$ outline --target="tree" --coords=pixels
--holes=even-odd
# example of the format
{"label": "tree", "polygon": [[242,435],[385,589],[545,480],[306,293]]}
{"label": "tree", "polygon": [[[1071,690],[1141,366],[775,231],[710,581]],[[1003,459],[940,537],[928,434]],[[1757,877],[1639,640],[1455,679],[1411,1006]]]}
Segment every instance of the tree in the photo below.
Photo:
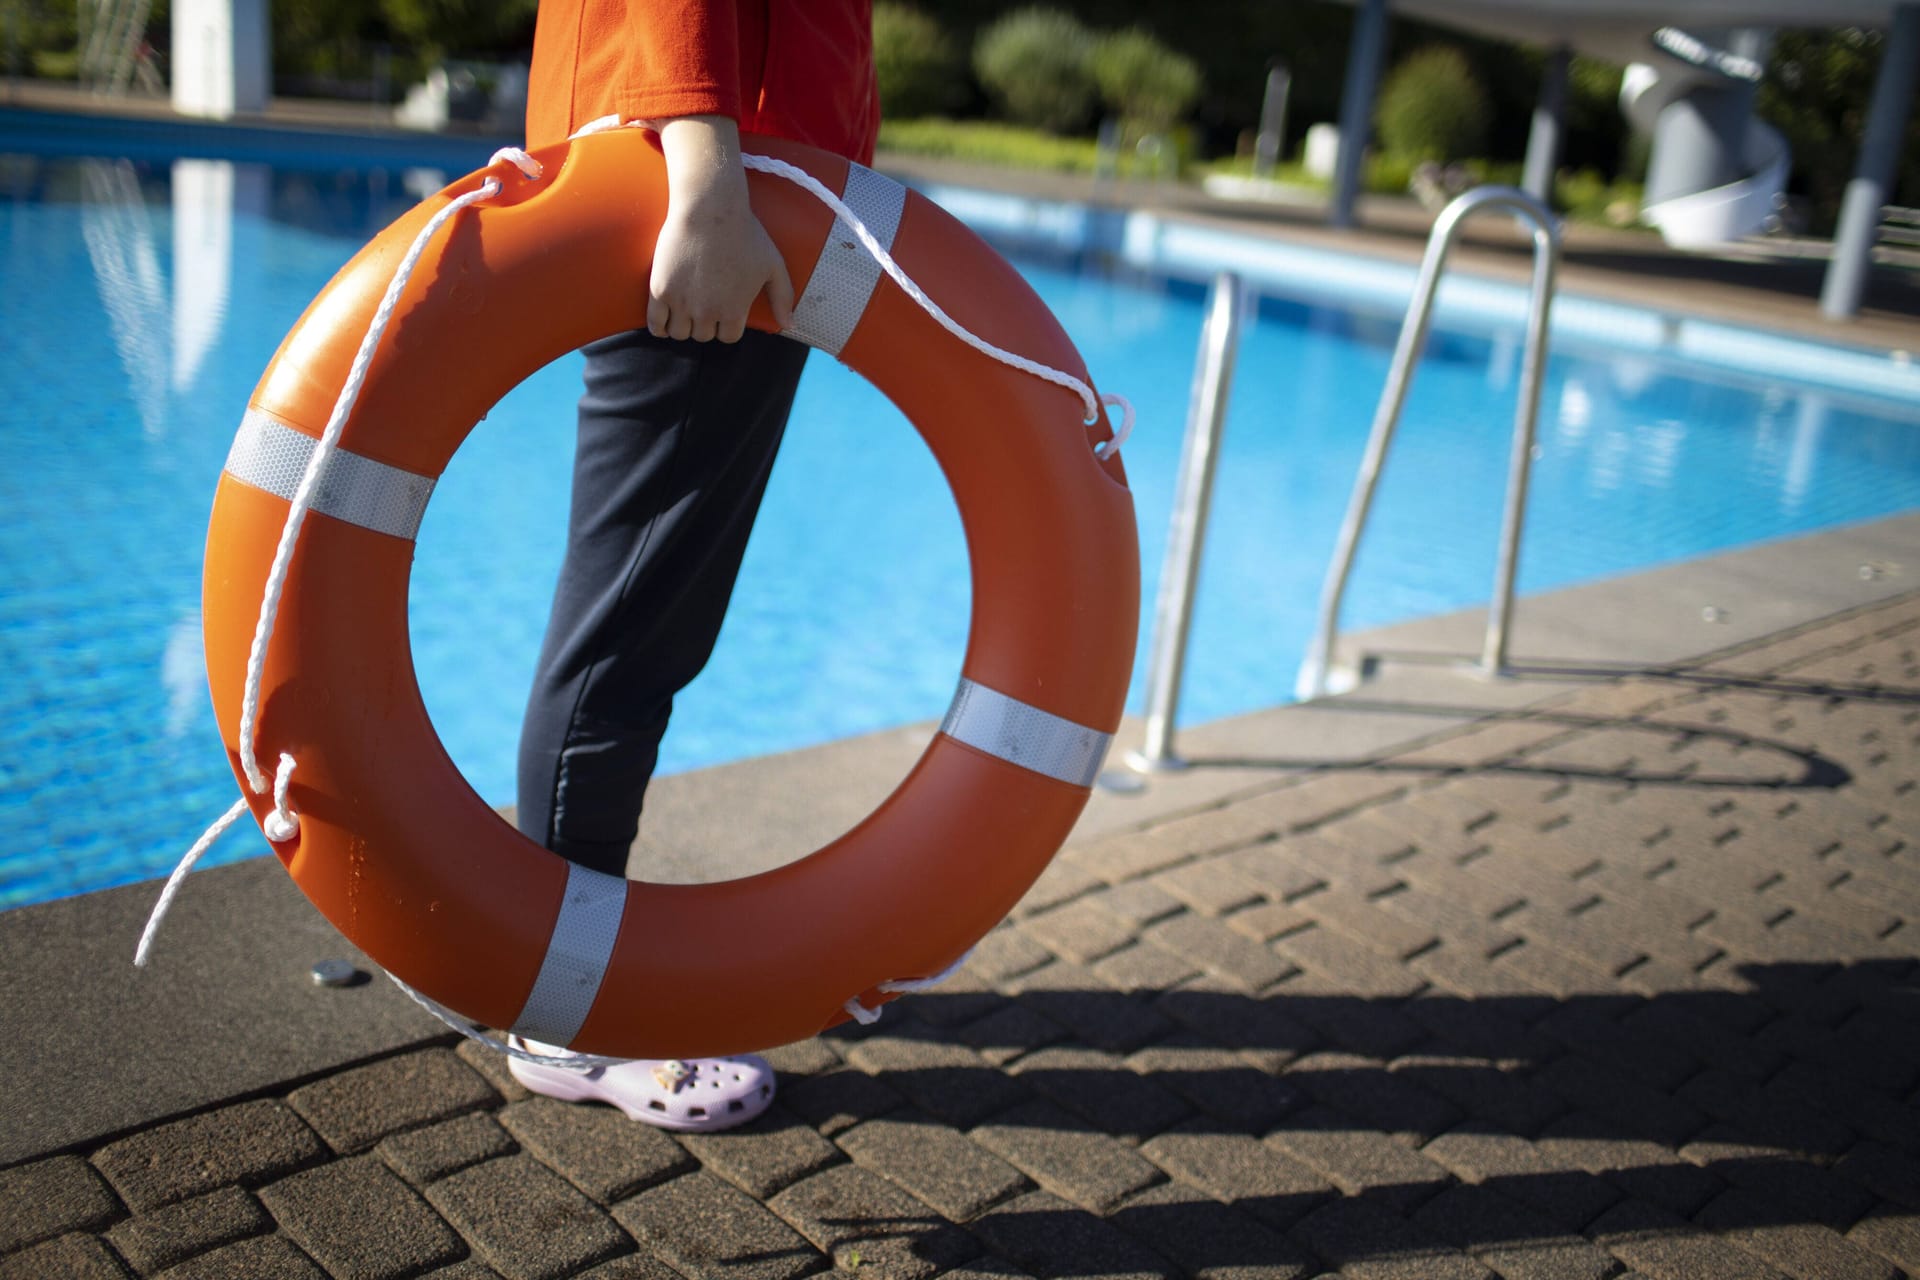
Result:
{"label": "tree", "polygon": [[1485,139],[1489,115],[1486,97],[1461,51],[1449,46],[1434,46],[1414,52],[1396,67],[1383,86],[1376,109],[1376,121],[1385,151],[1411,160],[1448,162],[1477,154]]}
{"label": "tree", "polygon": [[378,0],[379,8],[388,26],[401,41],[412,44],[431,60],[452,53],[493,53],[530,44],[538,0]]}
{"label": "tree", "polygon": [[1102,36],[1092,51],[1091,72],[1105,104],[1129,124],[1152,131],[1166,131],[1185,116],[1201,93],[1202,79],[1197,63],[1160,43],[1146,30],[1136,27]]}
{"label": "tree", "polygon": [[876,75],[884,118],[911,118],[942,114],[959,106],[968,97],[964,62],[954,42],[936,20],[917,9],[883,0],[873,8],[873,43]]}
{"label": "tree", "polygon": [[269,11],[275,74],[296,79],[304,76],[352,79],[368,74],[374,48],[392,43],[393,37],[381,12],[380,0],[274,0]]}
{"label": "tree", "polygon": [[1007,116],[1014,121],[1060,133],[1071,132],[1087,124],[1096,97],[1089,63],[1094,38],[1076,18],[1058,9],[1031,7],[1008,14],[983,31],[975,47],[974,66],[982,83]]}
{"label": "tree", "polygon": [[[1781,32],[1776,38],[1766,75],[1757,94],[1757,110],[1786,136],[1793,153],[1794,185],[1809,198],[1814,231],[1830,231],[1842,197],[1856,167],[1871,97],[1884,52],[1883,33],[1856,28],[1830,30]],[[1891,202],[1909,205],[1920,204],[1920,120],[1909,119]]]}

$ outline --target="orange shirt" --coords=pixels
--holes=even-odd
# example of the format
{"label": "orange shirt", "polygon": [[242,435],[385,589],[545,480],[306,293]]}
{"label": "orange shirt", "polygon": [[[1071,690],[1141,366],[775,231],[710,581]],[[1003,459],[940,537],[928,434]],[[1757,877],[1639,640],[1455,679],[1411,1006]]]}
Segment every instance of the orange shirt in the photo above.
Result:
{"label": "orange shirt", "polygon": [[863,162],[870,161],[879,124],[879,104],[872,59],[871,0],[540,0],[529,88],[526,138],[531,148],[557,142],[592,120],[613,113],[627,119],[654,119],[693,114],[723,114],[736,120],[742,130],[806,142]]}

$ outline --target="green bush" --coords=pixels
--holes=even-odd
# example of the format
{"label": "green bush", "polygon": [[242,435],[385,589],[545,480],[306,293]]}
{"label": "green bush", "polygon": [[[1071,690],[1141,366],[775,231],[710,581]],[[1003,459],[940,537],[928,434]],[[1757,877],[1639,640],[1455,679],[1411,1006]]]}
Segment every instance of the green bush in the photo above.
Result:
{"label": "green bush", "polygon": [[1476,153],[1484,142],[1490,117],[1486,96],[1460,51],[1441,45],[1420,50],[1403,60],[1387,79],[1378,103],[1375,117],[1383,148],[1389,153],[1412,160],[1452,161]]}
{"label": "green bush", "polygon": [[956,46],[936,20],[908,6],[883,0],[874,6],[872,26],[875,67],[884,118],[914,118],[939,115],[958,107],[967,97],[964,63]]}
{"label": "green bush", "polygon": [[1002,111],[1015,122],[1065,134],[1082,128],[1088,123],[1096,97],[1090,66],[1093,37],[1075,18],[1059,10],[1032,6],[1006,15],[982,32],[973,51],[976,74]]}
{"label": "green bush", "polygon": [[1202,85],[1200,68],[1191,60],[1164,45],[1142,28],[1132,28],[1103,36],[1094,47],[1089,64],[1104,105],[1130,125],[1155,132],[1168,130],[1185,116],[1199,96]]}

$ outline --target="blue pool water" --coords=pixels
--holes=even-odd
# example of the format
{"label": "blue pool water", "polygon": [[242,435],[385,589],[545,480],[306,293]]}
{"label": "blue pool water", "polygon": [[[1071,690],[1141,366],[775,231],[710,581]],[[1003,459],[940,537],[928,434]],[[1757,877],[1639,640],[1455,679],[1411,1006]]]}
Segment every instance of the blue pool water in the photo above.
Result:
{"label": "blue pool water", "polygon": [[[438,181],[432,175],[331,173],[149,158],[136,163],[0,156],[0,824],[0,907],[159,875],[235,791],[208,709],[198,624],[199,565],[212,487],[254,380],[307,300],[368,235]],[[939,716],[950,697],[965,639],[968,595],[961,531],[939,475],[903,418],[832,360],[814,357],[714,663],[678,705],[662,764],[675,771]],[[1681,368],[1656,359],[1564,344],[1551,361],[1520,588],[1528,592],[1920,505],[1920,404]],[[1246,339],[1222,462],[1182,717],[1195,722],[1286,701],[1393,339],[1398,317],[1268,298]],[[578,362],[569,357],[524,384],[483,423],[439,487],[422,532],[412,603],[416,663],[434,722],[466,775],[489,801],[510,801],[517,722],[560,547]],[[1517,333],[1439,333],[1422,365],[1352,589],[1345,627],[1354,629],[1468,605],[1486,597],[1518,359]],[[1153,599],[1203,300],[1197,287],[1056,259],[1021,265],[1078,341],[1099,383],[1134,397],[1142,426],[1127,449]],[[215,861],[264,851],[252,831],[228,838]]]}

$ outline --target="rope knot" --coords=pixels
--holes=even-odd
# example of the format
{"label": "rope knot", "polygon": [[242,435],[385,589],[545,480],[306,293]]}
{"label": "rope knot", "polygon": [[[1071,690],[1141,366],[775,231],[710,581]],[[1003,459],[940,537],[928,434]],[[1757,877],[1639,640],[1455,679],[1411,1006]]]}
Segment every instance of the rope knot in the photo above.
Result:
{"label": "rope knot", "polygon": [[273,789],[274,807],[262,823],[263,832],[271,842],[282,843],[293,838],[299,831],[299,817],[290,808],[288,794],[291,777],[297,763],[290,754],[282,753],[276,772]]}

